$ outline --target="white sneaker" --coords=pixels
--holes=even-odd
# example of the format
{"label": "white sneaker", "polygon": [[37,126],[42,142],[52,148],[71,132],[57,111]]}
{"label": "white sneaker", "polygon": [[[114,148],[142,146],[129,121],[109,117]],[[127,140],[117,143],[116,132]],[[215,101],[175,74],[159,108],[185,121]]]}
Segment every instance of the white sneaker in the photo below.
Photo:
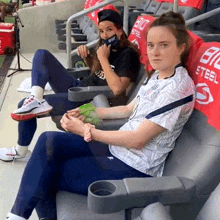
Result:
{"label": "white sneaker", "polygon": [[26,155],[21,156],[17,154],[16,149],[15,151],[15,147],[11,147],[9,148],[0,148],[0,160],[8,162],[9,161],[14,161],[16,159],[21,159],[25,157]]}
{"label": "white sneaker", "polygon": [[17,121],[22,121],[29,120],[38,116],[47,114],[48,113],[52,110],[53,107],[49,105],[47,101],[46,100],[42,100],[42,101],[37,100],[35,96],[30,96],[25,99],[23,104],[20,108],[16,110],[12,113],[11,114],[12,119],[16,120]]}
{"label": "white sneaker", "polygon": [[4,220],[28,220],[24,218],[19,216],[12,213],[8,213],[6,219]]}

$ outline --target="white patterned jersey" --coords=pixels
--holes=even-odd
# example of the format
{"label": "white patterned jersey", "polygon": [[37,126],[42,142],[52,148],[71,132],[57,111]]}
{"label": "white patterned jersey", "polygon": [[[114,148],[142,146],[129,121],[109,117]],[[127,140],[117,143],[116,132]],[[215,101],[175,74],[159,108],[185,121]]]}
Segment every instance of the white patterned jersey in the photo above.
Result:
{"label": "white patterned jersey", "polygon": [[[175,141],[181,132],[184,125],[189,118],[193,110],[195,98],[195,89],[194,84],[187,71],[184,67],[178,66],[175,70],[174,76],[166,79],[158,79],[158,72],[156,71],[152,76],[146,85],[142,85],[136,97],[137,101],[133,113],[130,117],[128,122],[123,125],[119,130],[134,130],[145,120],[149,120],[165,128],[166,130],[158,136],[153,139],[145,146],[141,149],[126,148],[124,147],[109,145],[110,152],[116,157],[128,165],[142,172],[152,176],[162,176],[165,160],[168,154],[174,147]],[[145,118],[148,114],[166,105],[184,98],[193,94],[193,101],[189,102],[185,104],[148,119]]]}

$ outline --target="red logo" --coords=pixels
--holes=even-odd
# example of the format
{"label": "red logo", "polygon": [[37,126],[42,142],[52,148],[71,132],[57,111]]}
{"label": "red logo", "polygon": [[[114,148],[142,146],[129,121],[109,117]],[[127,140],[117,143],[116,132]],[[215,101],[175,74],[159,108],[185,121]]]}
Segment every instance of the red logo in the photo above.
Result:
{"label": "red logo", "polygon": [[202,105],[206,105],[214,101],[213,97],[209,88],[207,84],[205,83],[198,83],[196,86],[196,102],[197,102]]}

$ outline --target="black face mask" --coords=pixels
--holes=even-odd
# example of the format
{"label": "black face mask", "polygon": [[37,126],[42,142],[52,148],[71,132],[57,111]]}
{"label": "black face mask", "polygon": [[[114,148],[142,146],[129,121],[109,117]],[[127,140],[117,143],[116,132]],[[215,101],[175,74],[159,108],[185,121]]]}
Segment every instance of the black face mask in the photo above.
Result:
{"label": "black face mask", "polygon": [[114,35],[113,36],[109,38],[104,40],[105,39],[102,39],[102,43],[107,45],[107,46],[111,45],[109,46],[113,47],[117,46],[118,42],[119,44],[119,39],[118,39],[116,34]]}

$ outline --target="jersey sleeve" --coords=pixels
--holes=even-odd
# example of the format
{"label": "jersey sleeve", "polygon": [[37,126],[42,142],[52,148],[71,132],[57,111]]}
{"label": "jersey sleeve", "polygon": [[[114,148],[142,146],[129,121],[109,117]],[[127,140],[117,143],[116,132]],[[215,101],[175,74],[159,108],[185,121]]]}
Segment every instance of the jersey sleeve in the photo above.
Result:
{"label": "jersey sleeve", "polygon": [[127,48],[121,55],[122,56],[120,59],[118,63],[118,66],[116,70],[119,77],[126,77],[130,78],[132,82],[135,82],[139,71],[140,69],[140,64],[139,57],[138,53],[131,48]]}

